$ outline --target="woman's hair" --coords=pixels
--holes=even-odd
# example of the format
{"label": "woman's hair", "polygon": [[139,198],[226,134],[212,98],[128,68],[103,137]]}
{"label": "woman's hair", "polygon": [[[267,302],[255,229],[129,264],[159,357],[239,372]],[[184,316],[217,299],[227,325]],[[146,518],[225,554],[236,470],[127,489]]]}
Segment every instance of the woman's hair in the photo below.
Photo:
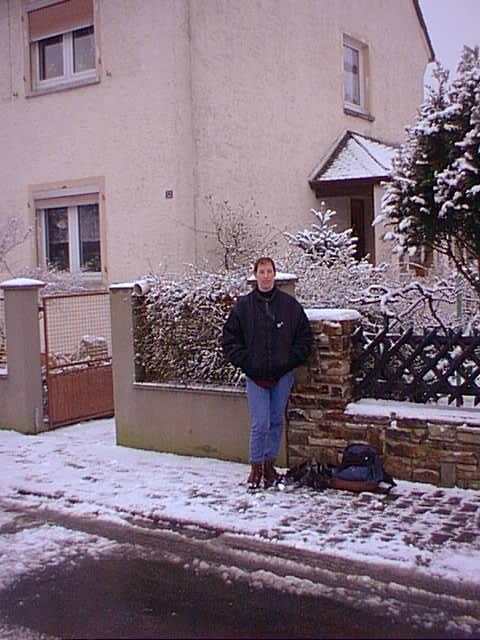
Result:
{"label": "woman's hair", "polygon": [[276,267],[274,261],[271,257],[267,257],[265,256],[257,259],[254,265],[254,273],[256,273],[260,265],[266,263],[270,263],[273,269],[274,273],[276,273]]}

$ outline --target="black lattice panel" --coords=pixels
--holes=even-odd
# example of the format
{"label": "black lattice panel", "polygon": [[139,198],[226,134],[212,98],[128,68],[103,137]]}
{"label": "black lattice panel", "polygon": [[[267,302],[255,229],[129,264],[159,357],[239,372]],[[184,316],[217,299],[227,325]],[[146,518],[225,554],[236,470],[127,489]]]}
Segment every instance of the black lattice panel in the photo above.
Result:
{"label": "black lattice panel", "polygon": [[354,354],[353,365],[356,397],[370,397],[387,399],[406,400],[425,403],[430,400],[437,401],[444,396],[449,402],[461,407],[466,397],[472,398],[474,405],[480,404],[480,335],[462,336],[460,331],[445,334],[432,330],[421,335],[415,335],[410,327],[401,334],[392,335],[388,331],[388,327],[384,327],[381,331],[374,335],[369,335],[360,327],[354,335]]}

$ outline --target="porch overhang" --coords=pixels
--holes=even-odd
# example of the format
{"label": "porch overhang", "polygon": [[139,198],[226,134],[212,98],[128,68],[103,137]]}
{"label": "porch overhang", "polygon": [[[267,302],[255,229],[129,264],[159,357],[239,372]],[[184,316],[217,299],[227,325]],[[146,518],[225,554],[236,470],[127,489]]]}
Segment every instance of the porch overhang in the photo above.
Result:
{"label": "porch overhang", "polygon": [[314,191],[317,198],[335,197],[344,196],[356,196],[369,195],[373,186],[388,179],[389,178],[380,177],[376,178],[360,178],[348,180],[330,180],[314,182],[310,182],[310,186]]}
{"label": "porch overhang", "polygon": [[373,186],[390,179],[393,157],[397,151],[397,146],[347,130],[333,146],[311,173],[309,177],[309,185],[318,197],[331,197],[349,195],[366,195],[370,193]]}

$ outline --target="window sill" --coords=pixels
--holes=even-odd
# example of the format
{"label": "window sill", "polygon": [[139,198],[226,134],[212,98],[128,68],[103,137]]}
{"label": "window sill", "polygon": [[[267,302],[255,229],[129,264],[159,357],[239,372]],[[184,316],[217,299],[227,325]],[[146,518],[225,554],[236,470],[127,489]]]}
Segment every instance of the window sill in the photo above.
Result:
{"label": "window sill", "polygon": [[370,122],[373,122],[375,118],[370,113],[363,111],[359,111],[354,109],[347,106],[344,106],[344,113],[347,115],[360,118],[366,120]]}
{"label": "window sill", "polygon": [[70,82],[60,83],[54,86],[42,88],[28,90],[26,93],[26,98],[29,98],[61,92],[79,88],[100,83],[100,78],[96,77],[87,79],[74,81]]}

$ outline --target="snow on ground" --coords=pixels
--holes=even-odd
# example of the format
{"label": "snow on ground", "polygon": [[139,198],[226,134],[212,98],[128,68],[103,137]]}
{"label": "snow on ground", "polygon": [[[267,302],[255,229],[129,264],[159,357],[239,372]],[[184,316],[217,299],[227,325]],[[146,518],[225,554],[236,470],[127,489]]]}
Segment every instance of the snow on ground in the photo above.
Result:
{"label": "snow on ground", "polygon": [[[26,529],[17,532],[0,535],[0,557],[2,569],[0,573],[0,590],[6,588],[18,578],[37,569],[42,569],[49,565],[57,565],[60,559],[74,564],[77,558],[86,556],[97,557],[110,552],[119,545],[100,537],[72,531],[61,527],[46,525],[38,528]],[[12,555],[12,548],[16,551]]]}
{"label": "snow on ground", "polygon": [[[288,486],[282,491],[272,490],[251,494],[246,492],[245,480],[248,472],[247,465],[211,459],[188,457],[116,446],[113,418],[84,423],[34,436],[27,436],[11,431],[0,431],[0,498],[17,498],[26,504],[49,507],[71,514],[96,514],[104,519],[120,522],[134,514],[155,520],[162,518],[197,524],[269,540],[274,543],[393,566],[480,585],[480,538],[477,534],[480,509],[480,492],[457,489],[439,489],[433,486],[399,481],[391,498],[365,493],[359,495],[331,490],[317,492]],[[24,570],[0,545],[0,586],[5,584],[6,576]],[[58,558],[59,547],[69,547],[69,540],[50,527],[44,533]],[[43,543],[41,531],[37,539],[29,541],[33,556]],[[103,551],[102,542],[92,540],[74,542]],[[0,518],[0,531],[6,525]]]}

